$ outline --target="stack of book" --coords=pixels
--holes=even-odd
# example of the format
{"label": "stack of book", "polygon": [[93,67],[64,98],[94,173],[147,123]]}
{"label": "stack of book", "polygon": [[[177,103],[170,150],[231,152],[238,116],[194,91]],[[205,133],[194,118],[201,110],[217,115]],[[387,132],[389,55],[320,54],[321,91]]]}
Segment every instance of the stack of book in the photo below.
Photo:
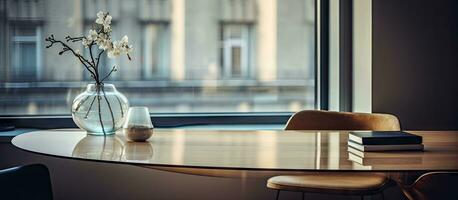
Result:
{"label": "stack of book", "polygon": [[420,136],[401,131],[368,131],[364,132],[349,132],[348,146],[357,150],[365,152],[366,151],[389,151],[412,150],[423,150],[422,137]]}
{"label": "stack of book", "polygon": [[398,154],[392,154],[393,156],[386,154],[382,156],[370,152],[388,151],[415,150],[423,150],[422,137],[412,134],[400,131],[368,131],[362,132],[349,132],[348,146],[349,160],[350,160],[363,166],[386,164],[418,164],[422,162],[422,158],[411,154],[407,155],[408,159]]}
{"label": "stack of book", "polygon": [[423,162],[423,158],[414,152],[411,152],[404,154],[403,153],[401,157],[399,154],[379,154],[376,152],[365,152],[357,150],[351,147],[348,147],[348,159],[353,162],[359,164],[364,167],[364,166],[381,165],[401,165],[410,164],[408,165],[416,164],[420,164]]}

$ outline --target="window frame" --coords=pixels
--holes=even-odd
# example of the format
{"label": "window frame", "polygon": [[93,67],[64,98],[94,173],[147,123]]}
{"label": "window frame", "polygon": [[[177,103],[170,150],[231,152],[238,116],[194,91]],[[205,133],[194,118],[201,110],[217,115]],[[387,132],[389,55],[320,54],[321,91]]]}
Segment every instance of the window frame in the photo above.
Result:
{"label": "window frame", "polygon": [[[223,112],[221,113],[169,113],[151,114],[151,118],[154,125],[159,128],[169,128],[194,125],[227,125],[250,124],[285,124],[294,112],[265,112],[233,113]],[[329,59],[328,54],[323,52],[327,51],[330,43],[325,41],[329,39],[329,24],[329,20],[320,20],[317,15],[325,13],[329,13],[329,0],[315,0],[315,22],[314,26],[315,32],[315,57],[316,61],[315,68],[315,109],[327,110],[327,107],[321,105],[326,105],[328,101],[328,83],[320,87],[323,82],[326,83],[328,74],[329,62],[317,62]],[[57,128],[77,128],[70,115],[30,115],[26,116],[16,115],[0,115],[0,121],[4,124],[11,124],[18,128],[44,128],[48,129]],[[325,45],[325,48],[319,48],[321,45]],[[316,37],[318,32],[321,37]]]}
{"label": "window frame", "polygon": [[[250,113],[179,113],[181,114],[172,113],[150,114],[153,125],[157,128],[174,128],[183,126],[204,125],[237,125],[274,124],[286,124],[286,123],[293,113],[289,112],[254,112]],[[0,116],[0,123],[13,125],[18,128],[41,128],[45,129],[66,128],[77,128],[76,124],[73,121],[71,116],[61,115],[44,115],[22,116]]]}

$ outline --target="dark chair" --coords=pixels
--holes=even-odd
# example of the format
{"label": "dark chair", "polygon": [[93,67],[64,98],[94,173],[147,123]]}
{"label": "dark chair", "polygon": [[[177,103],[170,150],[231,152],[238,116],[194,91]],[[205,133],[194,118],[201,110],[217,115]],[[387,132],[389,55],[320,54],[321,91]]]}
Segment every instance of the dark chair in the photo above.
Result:
{"label": "dark chair", "polygon": [[[269,179],[266,186],[271,189],[277,190],[276,200],[278,198],[281,190],[302,192],[304,199],[305,193],[318,193],[348,195],[358,195],[362,199],[367,195],[380,194],[384,198],[382,191],[395,183],[383,175],[376,173],[315,173],[317,174],[289,175],[276,176]],[[285,130],[362,130],[385,131],[400,131],[400,124],[398,118],[395,116],[387,114],[363,113],[339,112],[323,111],[309,110],[305,110],[294,114],[287,123]]]}
{"label": "dark chair", "polygon": [[421,176],[416,180],[414,184],[407,186],[401,186],[402,191],[409,200],[433,200],[437,199],[446,200],[457,200],[458,198],[457,186],[458,182],[458,172],[431,172],[425,174]]}
{"label": "dark chair", "polygon": [[8,169],[0,170],[0,199],[28,200],[32,199],[35,200],[52,200],[53,198],[50,177],[47,167],[41,164],[31,164],[33,165],[22,166],[10,168]]}

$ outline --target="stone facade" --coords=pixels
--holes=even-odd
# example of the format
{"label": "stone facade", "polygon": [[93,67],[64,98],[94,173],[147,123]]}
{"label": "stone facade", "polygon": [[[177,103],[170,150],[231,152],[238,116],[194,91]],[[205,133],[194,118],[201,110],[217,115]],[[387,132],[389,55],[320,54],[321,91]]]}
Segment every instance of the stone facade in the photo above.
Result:
{"label": "stone facade", "polygon": [[[273,111],[292,111],[301,108],[313,108],[314,80],[315,61],[314,56],[314,0],[135,0],[130,1],[116,0],[0,0],[0,87],[2,96],[9,95],[9,98],[0,98],[0,107],[6,106],[13,97],[11,90],[18,90],[22,87],[35,88],[35,92],[43,93],[46,88],[67,92],[63,94],[56,93],[54,98],[61,98],[84,85],[89,80],[83,67],[70,55],[59,56],[57,48],[45,49],[44,38],[51,34],[63,39],[67,35],[76,36],[86,34],[98,10],[108,11],[113,17],[113,38],[118,39],[125,35],[129,35],[129,41],[134,47],[132,62],[125,57],[104,61],[105,68],[110,68],[114,65],[118,66],[119,71],[109,80],[131,95],[132,101],[141,104],[153,104],[159,107],[168,103],[167,98],[174,95],[173,91],[182,91],[188,103],[161,107],[161,111],[200,111],[194,107],[206,99],[216,95],[228,101],[228,110],[243,111],[269,111],[269,103],[280,107]],[[159,98],[151,102],[142,100],[141,87],[154,93],[153,98]],[[268,103],[256,109],[257,101]],[[211,111],[218,108],[216,101],[215,106],[202,111]],[[84,51],[82,45],[76,43],[74,47]],[[35,102],[40,109],[42,104]],[[29,96],[36,93],[28,91]],[[240,97],[248,94],[247,99]]]}

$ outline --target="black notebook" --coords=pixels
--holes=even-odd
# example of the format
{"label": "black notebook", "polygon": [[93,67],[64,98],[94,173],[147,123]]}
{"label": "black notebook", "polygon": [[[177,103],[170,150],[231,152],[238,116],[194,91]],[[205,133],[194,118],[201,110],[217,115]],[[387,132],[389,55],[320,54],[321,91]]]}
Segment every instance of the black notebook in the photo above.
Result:
{"label": "black notebook", "polygon": [[394,145],[415,144],[422,144],[422,137],[420,136],[401,131],[360,131],[358,132],[349,132],[349,140],[359,144],[366,145]]}

